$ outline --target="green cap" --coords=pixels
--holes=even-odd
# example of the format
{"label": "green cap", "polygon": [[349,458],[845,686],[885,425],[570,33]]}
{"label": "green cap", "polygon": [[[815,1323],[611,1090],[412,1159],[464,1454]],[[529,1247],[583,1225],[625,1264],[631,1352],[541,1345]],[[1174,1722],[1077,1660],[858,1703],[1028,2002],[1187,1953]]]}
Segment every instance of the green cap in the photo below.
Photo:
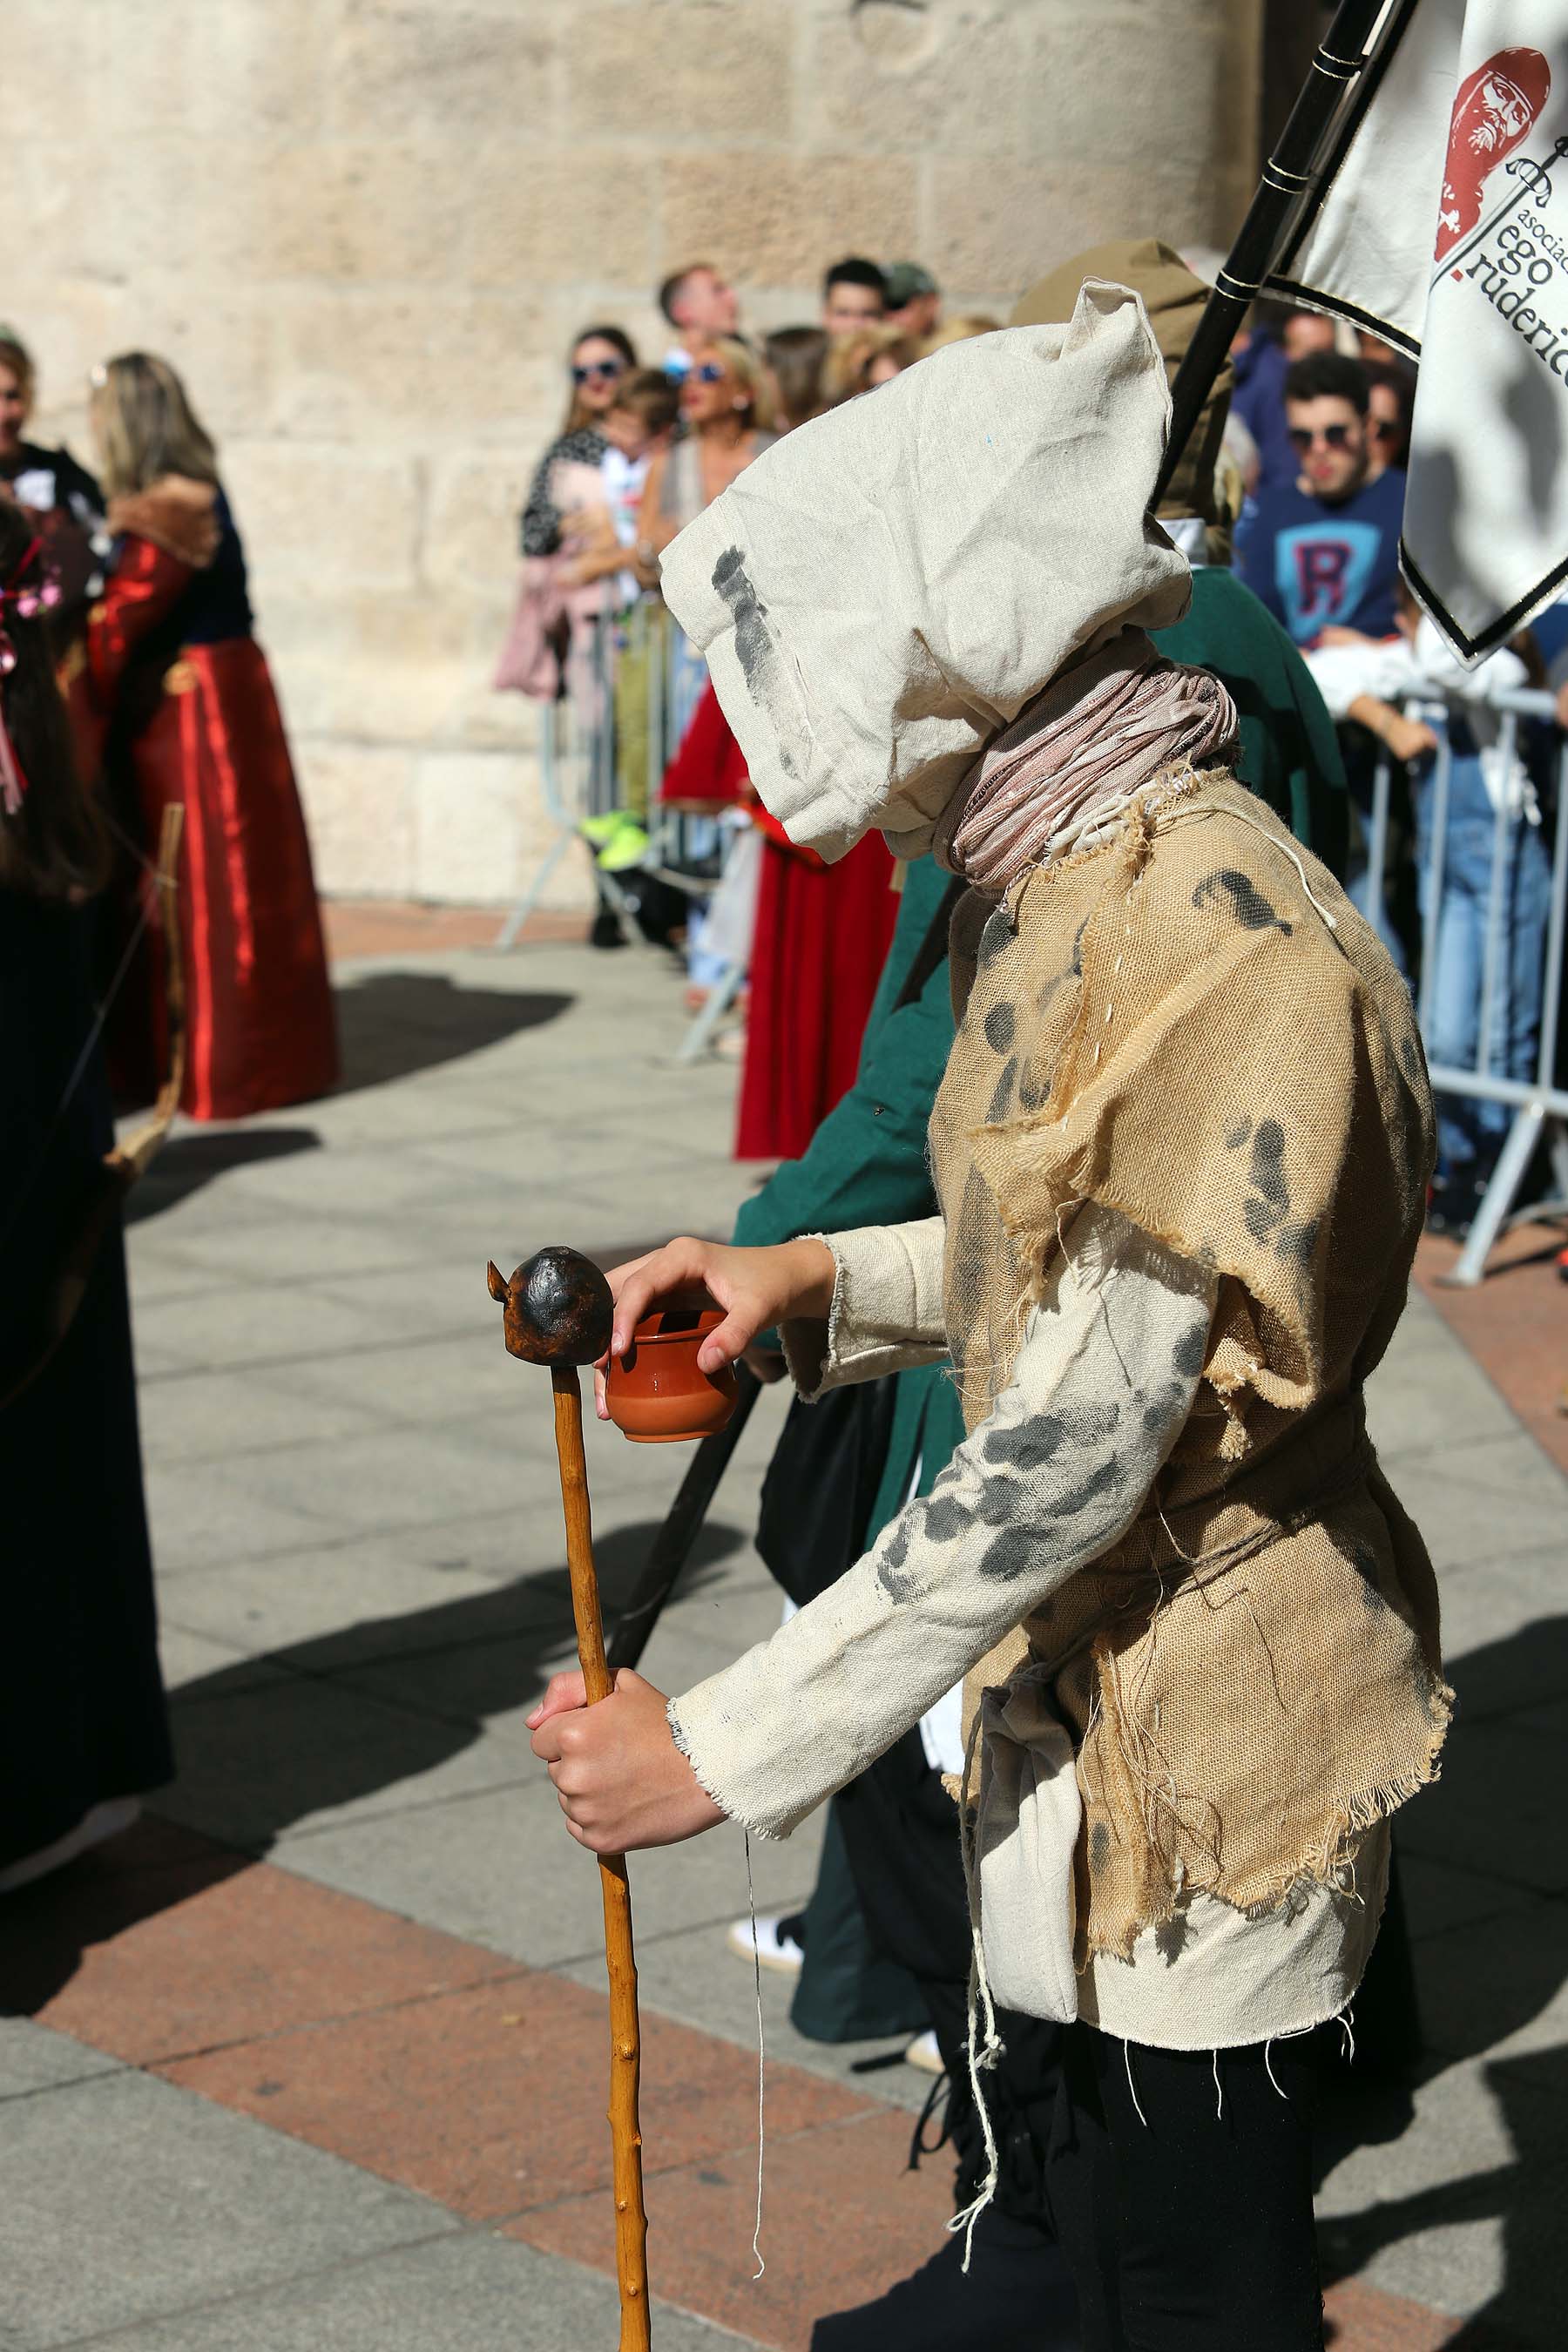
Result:
{"label": "green cap", "polygon": [[887,309],[898,310],[919,297],[935,295],[940,291],[935,279],[922,266],[910,260],[890,264],[884,270]]}

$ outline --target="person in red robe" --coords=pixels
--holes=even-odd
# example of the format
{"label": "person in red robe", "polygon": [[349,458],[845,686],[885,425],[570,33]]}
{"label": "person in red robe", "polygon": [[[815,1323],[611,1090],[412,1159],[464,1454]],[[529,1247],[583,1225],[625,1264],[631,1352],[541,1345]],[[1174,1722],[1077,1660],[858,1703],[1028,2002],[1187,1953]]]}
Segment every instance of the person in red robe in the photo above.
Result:
{"label": "person in red robe", "polygon": [[[181,1108],[197,1119],[229,1120],[323,1095],[339,1075],[335,1023],[307,835],[282,719],[265,656],[253,635],[243,548],[217,475],[215,448],[167,362],[134,352],[113,360],[96,375],[91,414],[116,548],[101,601],[89,613],[84,661],[69,680],[78,732],[101,766],[111,806],[145,861],[158,839],[163,809],[182,801],[185,811],[179,896],[187,1010],[188,1060]],[[141,984],[126,989],[121,1063],[142,1077],[163,1066],[162,943],[155,940]]]}
{"label": "person in red robe", "polygon": [[866,835],[847,856],[830,866],[814,851],[795,846],[751,791],[742,753],[710,683],[704,690],[662,784],[664,803],[710,810],[742,803],[764,840],[749,977],[749,1002],[734,1156],[739,1159],[793,1159],[803,1155],[816,1129],[856,1079],[864,1032],[897,916],[893,860],[879,835]]}
{"label": "person in red robe", "polygon": [[892,886],[894,862],[879,834],[867,835],[847,856],[829,866],[814,852],[795,845],[760,805],[752,812],[765,836],[751,968],[751,990],[735,1144],[737,1159],[795,1159],[805,1152],[816,1128],[855,1081],[864,1032],[892,933],[899,901]]}

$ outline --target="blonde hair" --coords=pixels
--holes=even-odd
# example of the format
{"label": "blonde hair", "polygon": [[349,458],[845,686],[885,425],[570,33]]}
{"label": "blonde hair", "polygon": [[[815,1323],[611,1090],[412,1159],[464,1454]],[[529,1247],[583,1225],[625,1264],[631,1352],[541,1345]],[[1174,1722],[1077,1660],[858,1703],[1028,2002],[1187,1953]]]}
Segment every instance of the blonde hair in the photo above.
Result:
{"label": "blonde hair", "polygon": [[831,408],[869,389],[869,371],[877,359],[886,356],[895,359],[900,372],[921,358],[925,347],[896,327],[875,323],[834,339],[824,361],[822,381],[825,404]]}
{"label": "blonde hair", "polygon": [[1001,322],[990,314],[972,313],[951,317],[933,331],[921,345],[922,355],[928,355],[951,344],[1000,330]]}
{"label": "blonde hair", "polygon": [[750,397],[746,423],[757,430],[772,430],[775,427],[776,400],[769,371],[747,343],[733,336],[715,335],[703,338],[699,349],[710,349],[721,360],[728,373],[742,386]]}
{"label": "blonde hair", "polygon": [[193,409],[179,374],[165,360],[142,352],[128,352],[110,360],[93,380],[92,415],[100,451],[103,487],[110,497],[139,491],[165,476],[175,475],[215,485],[217,481],[216,446]]}

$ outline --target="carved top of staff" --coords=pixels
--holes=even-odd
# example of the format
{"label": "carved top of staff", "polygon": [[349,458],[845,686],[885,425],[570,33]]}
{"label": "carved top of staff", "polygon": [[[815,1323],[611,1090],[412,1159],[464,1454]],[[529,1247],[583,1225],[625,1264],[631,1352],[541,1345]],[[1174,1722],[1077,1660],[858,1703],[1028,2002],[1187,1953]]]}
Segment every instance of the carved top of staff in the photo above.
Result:
{"label": "carved top of staff", "polygon": [[504,1306],[504,1333],[507,1350],[524,1361],[548,1367],[593,1364],[607,1351],[612,1332],[615,1302],[604,1273],[585,1256],[567,1247],[555,1245],[542,1249],[505,1280],[492,1261],[486,1267],[490,1297]]}

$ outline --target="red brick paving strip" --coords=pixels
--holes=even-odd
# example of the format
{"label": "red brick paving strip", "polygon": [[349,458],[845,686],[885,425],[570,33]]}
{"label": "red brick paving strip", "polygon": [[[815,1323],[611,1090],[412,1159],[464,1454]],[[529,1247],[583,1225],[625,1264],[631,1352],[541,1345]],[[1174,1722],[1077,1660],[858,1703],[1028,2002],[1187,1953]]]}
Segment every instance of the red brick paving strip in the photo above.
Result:
{"label": "red brick paving strip", "polygon": [[[446,2205],[467,2220],[613,2273],[605,2089],[608,2004],[599,1994],[151,1818],[112,1846],[8,1901],[0,1914],[0,2004]],[[763,2280],[752,2281],[756,2159],[754,2060],[731,2042],[651,2013],[645,2014],[644,2121],[654,2294],[787,2352],[805,2352],[816,2315],[872,2298],[934,2252],[950,2203],[946,2160],[907,2172],[910,2116],[793,2065],[769,2066]],[[1461,2325],[1350,2281],[1331,2291],[1335,2352],[1438,2352]]]}
{"label": "red brick paving strip", "polygon": [[1468,2345],[1481,2352],[1484,2337],[1467,2321],[1438,2314],[1414,2302],[1390,2295],[1352,2279],[1331,2287],[1325,2297],[1328,2352],[1437,2352],[1465,2331]]}
{"label": "red brick paving strip", "polygon": [[1568,1384],[1568,1285],[1556,1271],[1555,1256],[1568,1240],[1563,1228],[1532,1224],[1519,1227],[1503,1238],[1493,1255],[1486,1278],[1476,1288],[1456,1289],[1441,1281],[1460,1255],[1457,1244],[1428,1235],[1419,1245],[1415,1267],[1416,1282],[1530,1432],[1563,1472],[1568,1472],[1568,1415],[1558,1408]]}
{"label": "red brick paving strip", "polygon": [[[329,960],[401,953],[427,953],[493,945],[504,922],[505,908],[435,905],[404,900],[323,900],[321,909]],[[530,917],[522,935],[523,944],[537,940],[585,940],[589,919],[587,913],[539,910]]]}

